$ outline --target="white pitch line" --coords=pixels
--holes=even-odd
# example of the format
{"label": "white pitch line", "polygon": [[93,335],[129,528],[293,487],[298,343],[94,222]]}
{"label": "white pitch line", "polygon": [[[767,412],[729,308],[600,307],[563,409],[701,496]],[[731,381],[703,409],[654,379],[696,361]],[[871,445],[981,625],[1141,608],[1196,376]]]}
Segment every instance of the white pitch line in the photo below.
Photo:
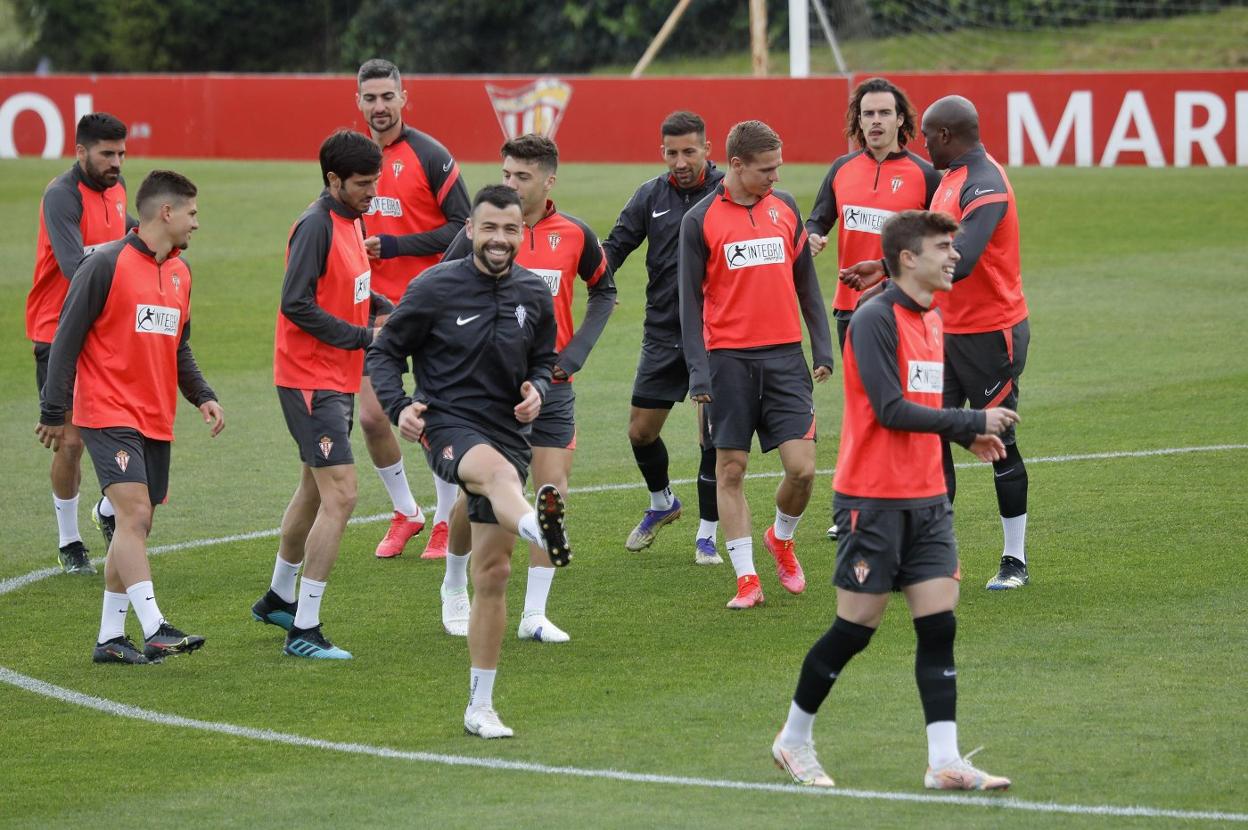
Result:
{"label": "white pitch line", "polygon": [[[904,793],[847,789],[814,789],[786,785],[640,773],[606,769],[589,769],[401,750],[354,743],[334,742],[274,731],[165,714],[85,694],[37,680],[0,666],[0,681],[46,697],[119,716],[164,725],[237,736],[267,742],[410,761],[638,783],[886,801],[964,805],[1043,813],[1237,822],[1248,822],[1248,814],[1104,805],[1069,805],[1004,798]],[[1054,463],[1144,457],[1248,449],[1248,444],[1228,444],[1207,446],[1028,458],[1027,463]],[[277,536],[280,530],[272,529],[157,546],[149,549],[150,555]],[[46,568],[0,582],[0,596],[61,572],[59,568]],[[572,493],[596,493],[640,488],[639,482],[570,488]],[[391,513],[351,518],[353,525],[388,519]],[[748,478],[777,478],[781,473],[754,473]],[[673,480],[676,485],[692,483],[695,479]],[[955,465],[961,468],[980,466],[974,462]],[[818,474],[829,475],[833,470],[820,470]]]}
{"label": "white pitch line", "polygon": [[959,805],[1041,813],[1234,822],[1248,822],[1248,814],[1211,811],[1191,811],[1132,806],[1058,804],[988,796],[919,794],[850,789],[819,789],[783,784],[629,772],[620,770],[584,768],[403,750],[373,745],[322,740],[288,733],[166,714],[85,694],[58,686],[0,667],[0,681],[39,695],[113,715],[165,726],[191,729],[271,743],[406,761],[556,776],[611,780],[631,783],[773,793],[796,796],[839,797],[861,800]]}

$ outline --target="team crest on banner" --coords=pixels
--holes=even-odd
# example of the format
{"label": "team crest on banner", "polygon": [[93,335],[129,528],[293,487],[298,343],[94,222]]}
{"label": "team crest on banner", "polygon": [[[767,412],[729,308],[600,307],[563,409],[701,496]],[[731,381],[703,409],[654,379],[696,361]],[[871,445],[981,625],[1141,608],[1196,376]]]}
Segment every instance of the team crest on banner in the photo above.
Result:
{"label": "team crest on banner", "polygon": [[124,450],[118,450],[115,454],[115,461],[123,474],[127,470],[130,458],[129,453],[123,449]]}
{"label": "team crest on banner", "polygon": [[561,235],[556,232],[548,233],[548,240],[551,250],[554,251],[561,241]]}
{"label": "team crest on banner", "polygon": [[566,83],[554,78],[542,78],[520,88],[503,88],[486,83],[485,88],[505,138],[510,139],[526,133],[536,133],[553,139],[571,98],[572,88]]}
{"label": "team crest on banner", "polygon": [[398,178],[404,168],[404,163],[400,160],[395,160],[392,165],[393,174],[396,179]]}
{"label": "team crest on banner", "polygon": [[894,176],[891,181],[891,192],[896,193],[902,186],[904,182],[901,176]]}
{"label": "team crest on banner", "polygon": [[527,314],[527,310],[525,306],[521,305],[517,305],[514,312],[519,326],[523,328]]}
{"label": "team crest on banner", "polygon": [[861,585],[865,583],[870,574],[870,567],[864,560],[860,559],[855,562],[853,567],[856,580]]}
{"label": "team crest on banner", "polygon": [[779,215],[778,210],[774,208],[769,208],[768,213],[773,223],[774,224],[778,224],[779,219]]}
{"label": "team crest on banner", "polygon": [[318,446],[323,457],[328,460],[333,447],[333,441],[329,436],[324,435],[319,439]]}

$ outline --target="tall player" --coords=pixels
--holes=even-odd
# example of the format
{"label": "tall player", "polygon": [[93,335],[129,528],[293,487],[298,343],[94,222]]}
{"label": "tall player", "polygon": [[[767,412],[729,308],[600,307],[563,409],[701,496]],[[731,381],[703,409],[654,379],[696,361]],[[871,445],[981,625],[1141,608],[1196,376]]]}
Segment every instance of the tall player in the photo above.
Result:
{"label": "tall player", "polygon": [[[920,128],[935,168],[947,170],[930,209],[947,213],[961,223],[956,243],[961,259],[954,274],[954,289],[939,299],[945,323],[944,407],[970,406],[981,409],[1002,406],[1017,410],[1020,378],[1026,363],[1030,337],[1028,310],[1022,289],[1019,224],[1014,193],[1001,165],[987,153],[979,138],[979,118],[972,102],[959,96],[946,96],[933,103],[924,114]],[[994,462],[994,482],[1005,542],[998,572],[985,586],[990,590],[1011,590],[1029,583],[1025,550],[1028,483],[1026,468],[1012,427],[1001,435],[1006,448],[1005,458]],[[867,260],[842,271],[841,279],[864,289],[884,277],[884,262]],[[949,498],[952,503],[957,487],[951,452],[946,440],[943,458]]]}
{"label": "tall player", "polygon": [[926,722],[929,761],[924,784],[929,789],[990,790],[1009,788],[1011,780],[976,769],[959,751],[957,736],[957,673],[954,661],[960,570],[950,506],[945,496],[938,437],[959,442],[983,461],[996,461],[1006,453],[998,434],[1018,420],[1013,410],[993,407],[982,411],[940,407],[942,391],[942,317],[934,308],[934,296],[949,291],[958,255],[952,240],[958,224],[945,214],[908,210],[889,219],[883,227],[883,250],[895,279],[886,291],[864,304],[853,316],[844,356],[844,417],[834,483],[836,514],[844,532],[839,541],[835,567],[836,619],[828,631],[812,646],[804,660],[786,722],[772,745],[773,760],[800,785],[834,787],[815,754],[812,733],[815,716],[851,659],[866,648],[882,620],[892,592],[901,591],[909,607],[916,636],[915,677]]}
{"label": "tall player", "polygon": [[382,152],[359,132],[341,130],[324,139],[319,154],[325,190],[291,227],[275,338],[274,379],[283,415],[302,462],[300,481],[282,518],[279,548],[269,589],[252,607],[253,618],[286,629],[285,654],[311,659],[350,659],[352,655],[329,641],[322,632],[320,610],[329,576],[339,554],[341,539],[357,500],[357,481],[350,441],[355,393],[361,388],[365,350],[383,321],[374,317],[391,311],[390,302],[370,289],[370,270],[360,220],[375,194]]}
{"label": "tall player", "polygon": [[[41,200],[35,271],[26,306],[26,334],[34,345],[36,379],[42,401],[50,348],[70,282],[83,259],[98,246],[121,238],[136,222],[127,215],[125,182],[120,173],[125,159],[126,126],[114,116],[101,112],[84,115],[77,124],[75,139],[76,162],[48,185]],[[59,537],[59,562],[66,573],[96,574],[78,530],[78,508],[83,442],[70,413],[66,413],[64,433],[52,458],[50,475]],[[106,495],[92,510],[108,545],[111,541],[115,523],[114,509]]]}
{"label": "tall player", "polygon": [[[38,433],[43,444],[55,450],[64,436],[69,409],[92,460],[101,488],[115,508],[115,531],[105,563],[105,585],[100,627],[92,660],[97,663],[145,664],[202,647],[205,637],[184,633],[166,621],[156,601],[146,546],[156,505],[165,502],[178,391],[197,407],[214,438],[224,427],[224,412],[201,374],[190,347],[192,273],[180,255],[198,226],[197,188],[178,172],[156,169],[142,183],[135,198],[140,221],[135,232],[99,247],[75,272],[48,358],[48,371]],[[139,619],[145,641],[141,652],[125,634],[125,619],[131,608]]]}
{"label": "tall player", "polygon": [[781,585],[795,595],[805,590],[805,576],[795,555],[794,532],[811,496],[815,470],[815,418],[811,374],[803,355],[801,322],[804,318],[812,346],[815,381],[824,382],[833,372],[832,344],[821,293],[800,215],[791,194],[773,190],[782,161],[781,138],[763,121],[743,121],[732,127],[725,145],[729,168],[722,183],[682,219],[679,258],[679,287],[682,335],[690,372],[690,394],[696,401],[728,404],[711,407],[711,435],[716,451],[717,496],[728,552],[737,576],[737,591],[727,608],[745,610],[765,601],[754,565],[750,509],[744,493],[744,478],[755,433],[764,452],[779,449],[784,476],[776,492],[775,520],[762,537],[774,560]]}
{"label": "tall player", "polygon": [[[896,211],[927,208],[941,178],[930,163],[905,148],[917,132],[918,121],[914,108],[903,91],[884,78],[875,77],[864,81],[855,88],[845,118],[845,136],[860,148],[835,160],[821,186],[806,224],[812,256],[817,257],[827,245],[827,233],[838,221],[837,250],[838,267],[843,268],[860,261],[881,258],[880,232],[884,222]],[[839,343],[843,351],[849,319],[862,292],[838,281],[833,305]],[[830,539],[836,539],[835,523],[827,530]]]}
{"label": "tall player", "polygon": [[[462,227],[469,213],[469,198],[458,167],[446,148],[432,137],[403,124],[402,113],[408,99],[397,67],[389,61],[372,59],[361,65],[357,77],[357,104],[368,125],[371,137],[383,151],[383,163],[376,196],[365,217],[366,245],[371,262],[373,289],[397,304],[410,280],[437,261]],[[375,550],[379,559],[400,556],[408,540],[423,528],[424,518],[406,478],[401,450],[384,412],[380,406],[367,375],[360,387],[360,423],[371,458],[395,509],[390,528]],[[437,503],[432,530],[422,558],[442,558],[446,553],[448,522],[457,487],[434,476]]]}
{"label": "tall player", "polygon": [[[634,456],[650,494],[651,504],[626,541],[626,549],[637,551],[651,545],[660,529],[680,516],[682,505],[670,488],[668,453],[660,433],[674,404],[685,399],[689,385],[689,373],[681,338],[677,277],[679,231],[684,214],[718,186],[724,175],[709,159],[711,149],[703,119],[695,113],[680,110],[667,116],[661,124],[661,153],[669,172],[643,183],[626,205],[604,244],[609,266],[614,273],[641,243],[648,240],[646,302],[641,353],[633,387],[628,433]],[[695,537],[695,563],[710,565],[723,563],[715,543],[719,518],[715,479],[715,450],[705,432],[708,414],[705,406],[696,402],[701,450],[697,484],[700,521]]]}
{"label": "tall player", "polygon": [[[558,211],[549,197],[557,179],[558,148],[550,138],[528,133],[505,142],[502,148],[504,184],[520,196],[526,233],[514,262],[542,278],[552,293],[557,326],[556,359],[552,372],[552,381],[530,435],[534,487],[550,484],[567,494],[576,440],[574,376],[584,365],[615,307],[617,291],[601,245],[593,231],[580,219]],[[555,570],[542,546],[530,542],[530,560],[524,608],[517,637],[542,642],[567,642],[570,635],[550,622],[545,610]],[[448,554],[442,594],[444,627],[451,633],[467,637],[466,567],[468,555]],[[572,305],[577,276],[588,288],[586,314],[579,329],[573,325]],[[464,231],[447,250],[447,261],[471,256],[473,244]],[[455,517],[467,525],[467,517],[456,510]],[[451,539],[463,538],[463,533],[452,532]]]}

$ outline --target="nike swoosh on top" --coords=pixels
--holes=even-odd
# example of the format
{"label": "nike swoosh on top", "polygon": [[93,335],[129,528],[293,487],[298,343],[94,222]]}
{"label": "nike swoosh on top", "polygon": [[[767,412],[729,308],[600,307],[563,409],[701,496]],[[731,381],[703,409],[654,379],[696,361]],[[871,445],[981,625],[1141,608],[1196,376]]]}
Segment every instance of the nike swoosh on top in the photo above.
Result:
{"label": "nike swoosh on top", "polygon": [[454,163],[452,159],[446,163],[446,164],[442,166],[442,171],[448,173]]}
{"label": "nike swoosh on top", "polygon": [[994,189],[982,189],[976,188],[973,194],[977,196],[995,192]]}
{"label": "nike swoosh on top", "polygon": [[662,216],[671,211],[671,208],[660,212],[652,210],[652,218],[657,218]]}
{"label": "nike swoosh on top", "polygon": [[467,318],[459,317],[456,318],[457,325],[462,326],[476,319],[482,315],[478,314]]}

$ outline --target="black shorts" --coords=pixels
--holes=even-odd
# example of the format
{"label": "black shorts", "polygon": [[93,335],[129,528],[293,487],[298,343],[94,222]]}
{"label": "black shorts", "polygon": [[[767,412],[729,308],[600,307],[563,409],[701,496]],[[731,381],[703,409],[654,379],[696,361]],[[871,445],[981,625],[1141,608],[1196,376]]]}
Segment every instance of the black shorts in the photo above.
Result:
{"label": "black shorts", "polygon": [[797,439],[815,440],[815,422],[812,378],[801,351],[772,357],[746,358],[716,350],[709,352],[710,383],[713,405],[710,410],[709,427],[712,444],[716,449],[750,450],[753,436],[757,432],[762,452],[768,452],[786,441]]}
{"label": "black shorts", "polygon": [[633,388],[633,406],[650,409],[670,409],[674,403],[685,400],[689,386],[689,374],[683,351],[680,346],[658,344],[643,340],[642,346]]}
{"label": "black shorts", "polygon": [[[945,359],[943,393],[943,407],[960,408],[967,404],[976,409],[984,409],[1001,406],[1017,411],[1019,400],[1019,381],[1026,364],[1030,336],[1029,321],[1025,319],[1010,329],[974,334],[946,334],[944,340]],[[1015,443],[1013,426],[1000,436],[1005,444]]]}
{"label": "black shorts", "polygon": [[108,487],[115,483],[140,483],[146,485],[152,506],[164,503],[168,495],[171,442],[149,439],[134,429],[121,427],[100,429],[79,427],[84,444],[92,460],[102,493],[106,493]]}
{"label": "black shorts", "polygon": [[538,418],[532,423],[529,442],[532,447],[556,448],[574,450],[576,442],[575,403],[575,393],[571,383],[552,383],[543,402]]}
{"label": "black shorts", "polygon": [[[44,402],[43,389],[46,383],[48,370],[48,361],[51,347],[50,343],[35,341],[33,345],[33,352],[36,365],[36,381],[40,404]],[[74,387],[74,380],[72,375],[68,392],[68,399],[72,406]]]}
{"label": "black shorts", "polygon": [[348,393],[326,390],[304,390],[277,386],[277,394],[288,429],[298,447],[301,461],[311,467],[328,467],[353,463],[350,435],[353,423],[354,396]]}
{"label": "black shorts", "polygon": [[883,594],[931,579],[946,577],[960,579],[960,567],[952,520],[952,507],[947,502],[922,508],[881,510],[836,508],[834,517],[839,533],[833,583],[836,587],[859,593]]}
{"label": "black shorts", "polygon": [[457,483],[466,495],[469,521],[481,524],[498,524],[497,519],[488,498],[471,492],[457,475],[461,459],[475,446],[485,444],[499,452],[516,470],[522,485],[526,481],[532,453],[527,446],[522,449],[501,442],[480,431],[467,426],[447,425],[426,428],[420,440],[425,451],[427,463],[434,475],[445,481]]}

